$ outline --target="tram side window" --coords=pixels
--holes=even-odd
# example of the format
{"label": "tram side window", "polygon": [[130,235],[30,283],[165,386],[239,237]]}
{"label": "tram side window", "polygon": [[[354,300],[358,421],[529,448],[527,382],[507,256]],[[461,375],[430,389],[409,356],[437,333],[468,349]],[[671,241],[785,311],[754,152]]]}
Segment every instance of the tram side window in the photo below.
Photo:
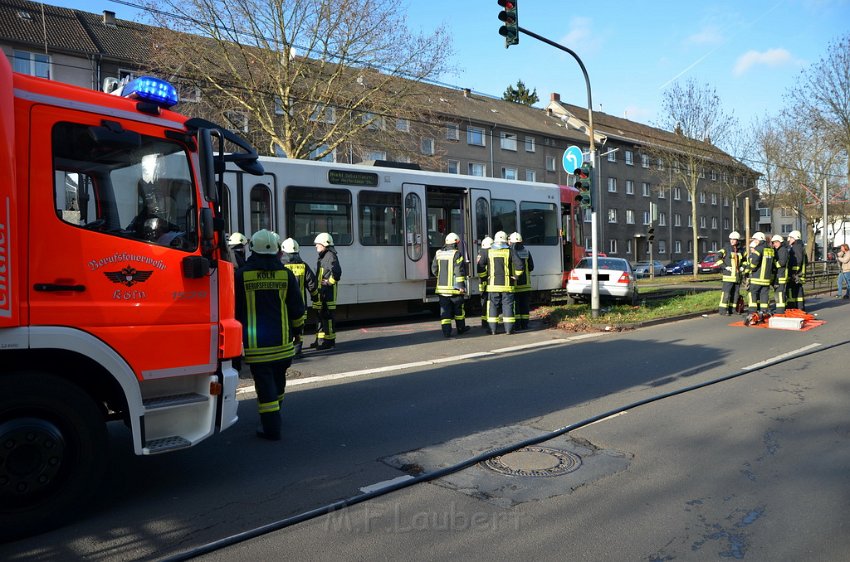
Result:
{"label": "tram side window", "polygon": [[300,245],[312,246],[316,235],[323,232],[330,233],[336,246],[352,244],[352,200],[350,191],[339,189],[324,189],[304,187],[287,187],[285,194],[285,205],[287,221],[286,237],[291,237],[298,241]]}
{"label": "tram side window", "polygon": [[531,202],[520,202],[520,216],[521,232],[525,244],[542,245],[557,245],[558,241],[557,212],[554,204]]}
{"label": "tram side window", "polygon": [[517,232],[516,202],[511,200],[491,199],[492,215],[492,228],[494,232],[503,231],[509,235],[514,232]]}
{"label": "tram side window", "polygon": [[258,184],[251,188],[250,197],[250,210],[251,232],[256,232],[262,229],[267,229],[272,230],[272,217],[271,192],[267,186],[263,184]]}
{"label": "tram side window", "polygon": [[374,191],[361,191],[358,195],[359,233],[361,244],[368,246],[374,245],[383,246],[402,246],[401,195],[398,193],[386,193]]}
{"label": "tram side window", "polygon": [[493,234],[489,229],[490,207],[488,201],[482,197],[476,200],[475,207],[476,238],[480,240]]}

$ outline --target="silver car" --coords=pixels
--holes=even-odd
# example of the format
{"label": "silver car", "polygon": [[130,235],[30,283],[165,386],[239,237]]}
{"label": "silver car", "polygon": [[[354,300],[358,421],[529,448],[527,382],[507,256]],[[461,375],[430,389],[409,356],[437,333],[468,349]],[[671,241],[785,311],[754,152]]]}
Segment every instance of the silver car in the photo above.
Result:
{"label": "silver car", "polygon": [[633,264],[633,270],[638,278],[649,277],[650,275],[650,265],[652,262],[654,269],[654,276],[662,276],[667,274],[667,270],[661,261],[655,261],[651,262],[647,261],[641,261]]}
{"label": "silver car", "polygon": [[[630,264],[626,259],[605,257],[607,258],[598,258],[598,284],[600,297],[609,298],[635,305],[638,303],[638,298],[635,275]],[[592,265],[591,258],[583,258],[569,274],[566,290],[573,302],[589,301],[591,296]]]}

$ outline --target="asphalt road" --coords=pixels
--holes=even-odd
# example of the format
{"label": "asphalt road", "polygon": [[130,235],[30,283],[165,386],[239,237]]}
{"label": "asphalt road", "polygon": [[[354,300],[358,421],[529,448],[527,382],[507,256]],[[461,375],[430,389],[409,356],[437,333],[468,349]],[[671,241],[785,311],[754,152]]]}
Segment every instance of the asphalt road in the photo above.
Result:
{"label": "asphalt road", "polygon": [[[802,332],[728,326],[729,320],[714,315],[626,332],[579,335],[539,329],[511,336],[486,336],[478,329],[461,338],[442,339],[436,322],[401,324],[341,332],[337,350],[323,355],[314,353],[295,365],[285,405],[285,440],[277,444],[253,437],[257,416],[247,380],[238,425],[191,450],[158,457],[136,458],[128,451],[122,426],[112,428],[114,459],[99,503],[82,510],[74,525],[0,547],[0,560],[117,560],[162,559],[292,517],[420,471],[424,473],[642,401],[730,375],[743,376],[636,407],[540,444],[546,450],[504,455],[506,468],[533,473],[508,475],[477,465],[428,483],[419,484],[205,555],[212,560],[304,559],[311,560],[414,559],[670,560],[675,559],[842,560],[850,549],[850,420],[848,416],[848,304],[824,298],[809,307],[827,324]],[[552,467],[554,473],[572,462],[570,473],[540,476]],[[785,356],[785,361],[760,367],[759,362]]]}

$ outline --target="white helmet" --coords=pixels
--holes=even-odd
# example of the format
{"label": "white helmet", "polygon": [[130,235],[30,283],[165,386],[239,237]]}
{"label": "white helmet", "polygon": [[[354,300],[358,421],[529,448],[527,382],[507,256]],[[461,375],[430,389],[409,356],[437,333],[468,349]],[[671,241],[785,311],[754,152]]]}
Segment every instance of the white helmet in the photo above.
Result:
{"label": "white helmet", "polygon": [[802,237],[801,232],[798,230],[792,230],[788,235],[789,238],[793,238],[796,240],[800,240]]}
{"label": "white helmet", "polygon": [[333,237],[328,233],[319,233],[316,237],[313,244],[320,244],[327,247],[330,246],[334,246]]}
{"label": "white helmet", "polygon": [[765,241],[766,239],[765,235],[763,233],[759,232],[755,232],[752,237],[752,239],[760,241]]}
{"label": "white helmet", "polygon": [[481,249],[490,249],[492,245],[493,241],[492,237],[486,236],[481,242]]}
{"label": "white helmet", "polygon": [[230,236],[228,240],[228,244],[231,248],[248,244],[248,239],[244,234],[237,232],[233,232]]}
{"label": "white helmet", "polygon": [[733,239],[737,240],[740,240],[741,236],[740,235],[737,231],[731,231],[728,237],[731,241]]}
{"label": "white helmet", "polygon": [[253,234],[251,241],[251,251],[260,254],[265,254],[276,255],[280,248],[279,241],[279,237],[277,234],[266,229],[261,229]]}
{"label": "white helmet", "polygon": [[521,235],[517,232],[513,232],[510,236],[509,238],[509,242],[513,244],[518,243],[522,243],[523,239]]}
{"label": "white helmet", "polygon": [[289,254],[298,253],[300,249],[298,242],[292,238],[288,238],[282,242],[282,251]]}
{"label": "white helmet", "polygon": [[781,242],[783,241],[783,237],[781,235],[777,234],[775,235],[773,235],[771,239],[771,242]]}
{"label": "white helmet", "polygon": [[507,234],[503,231],[498,231],[494,236],[494,243],[499,243],[504,244],[508,242],[508,239]]}
{"label": "white helmet", "polygon": [[447,245],[451,245],[459,243],[459,239],[458,235],[452,232],[447,235],[445,239],[445,244]]}

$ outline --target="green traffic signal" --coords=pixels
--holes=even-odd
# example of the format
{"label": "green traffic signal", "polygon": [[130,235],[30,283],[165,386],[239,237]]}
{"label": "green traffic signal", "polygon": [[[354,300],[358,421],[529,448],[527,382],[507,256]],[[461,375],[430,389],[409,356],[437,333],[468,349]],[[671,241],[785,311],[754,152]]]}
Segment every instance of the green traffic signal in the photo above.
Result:
{"label": "green traffic signal", "polygon": [[498,18],[506,24],[499,28],[499,34],[505,37],[505,44],[506,48],[512,45],[517,45],[519,41],[518,21],[517,0],[498,0],[498,5],[504,8],[499,14]]}

